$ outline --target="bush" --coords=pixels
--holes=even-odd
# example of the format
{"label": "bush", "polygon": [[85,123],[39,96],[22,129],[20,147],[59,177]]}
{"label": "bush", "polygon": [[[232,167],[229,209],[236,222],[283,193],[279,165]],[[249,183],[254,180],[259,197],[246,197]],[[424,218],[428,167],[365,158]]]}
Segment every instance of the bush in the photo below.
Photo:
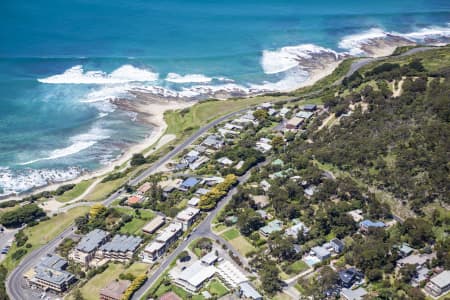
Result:
{"label": "bush", "polygon": [[11,257],[12,257],[13,260],[18,260],[24,256],[27,252],[27,250],[23,249],[19,249],[13,253]]}
{"label": "bush", "polygon": [[7,227],[20,227],[23,223],[27,224],[40,218],[46,216],[45,212],[36,204],[28,204],[8,212],[5,212],[0,218],[0,223]]}
{"label": "bush", "polygon": [[135,278],[122,296],[122,298],[123,300],[127,300],[131,299],[132,295],[144,284],[147,279],[147,275],[143,274],[144,275],[140,275]]}
{"label": "bush", "polygon": [[136,166],[141,165],[147,162],[146,161],[145,157],[142,154],[138,153],[139,154],[133,154],[130,164],[132,166]]}

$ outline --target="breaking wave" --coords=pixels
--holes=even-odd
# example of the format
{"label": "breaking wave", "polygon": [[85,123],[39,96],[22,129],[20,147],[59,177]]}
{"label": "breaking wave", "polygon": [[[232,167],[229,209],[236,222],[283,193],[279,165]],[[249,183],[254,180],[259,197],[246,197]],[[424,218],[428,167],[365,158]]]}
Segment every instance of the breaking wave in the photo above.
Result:
{"label": "breaking wave", "polygon": [[131,65],[124,65],[108,74],[102,71],[84,71],[83,66],[77,65],[62,73],[37,80],[42,83],[53,84],[114,84],[132,82],[136,82],[157,81],[159,74],[144,69],[140,69]]}

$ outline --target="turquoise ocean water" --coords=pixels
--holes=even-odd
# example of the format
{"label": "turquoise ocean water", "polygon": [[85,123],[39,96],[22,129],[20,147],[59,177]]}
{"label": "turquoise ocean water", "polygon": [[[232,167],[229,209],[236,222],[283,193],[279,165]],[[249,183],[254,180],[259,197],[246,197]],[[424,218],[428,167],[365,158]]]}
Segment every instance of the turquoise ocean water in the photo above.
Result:
{"label": "turquoise ocean water", "polygon": [[450,38],[450,2],[446,0],[416,1],[302,1],[272,0],[208,1],[176,0],[169,1],[43,0],[39,1],[3,0],[0,7],[0,194],[23,191],[49,182],[72,178],[84,170],[93,170],[114,159],[128,146],[138,142],[151,133],[151,127],[137,122],[134,115],[117,109],[106,100],[120,96],[129,97],[126,91],[139,88],[153,93],[184,97],[205,97],[217,90],[238,91],[242,93],[260,90],[291,90],[309,75],[296,58],[308,59],[312,53],[322,52],[337,55],[349,54],[364,55],[363,45],[375,38],[383,38],[393,35],[418,42],[448,42]]}

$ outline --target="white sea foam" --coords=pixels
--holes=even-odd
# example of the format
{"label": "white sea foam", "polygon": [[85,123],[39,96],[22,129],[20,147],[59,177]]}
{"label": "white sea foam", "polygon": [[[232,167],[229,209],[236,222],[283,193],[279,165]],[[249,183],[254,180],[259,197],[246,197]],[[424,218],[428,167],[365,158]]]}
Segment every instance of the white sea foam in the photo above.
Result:
{"label": "white sea foam", "polygon": [[38,169],[12,170],[8,168],[2,168],[0,175],[0,187],[2,191],[0,191],[0,196],[10,195],[31,190],[31,189],[45,186],[52,183],[62,182],[73,179],[81,175],[83,171],[82,169],[75,167],[70,167],[63,169]]}
{"label": "white sea foam", "polygon": [[346,36],[342,38],[338,45],[342,49],[346,50],[351,55],[357,56],[365,54],[363,46],[367,45],[378,39],[385,39],[389,37],[393,37],[402,38],[414,42],[420,43],[430,39],[438,40],[443,39],[450,39],[450,26],[444,27],[433,26],[420,29],[416,31],[407,33],[391,32],[385,31],[380,28],[372,28],[363,32]]}
{"label": "white sea foam", "polygon": [[261,63],[264,73],[269,74],[274,74],[284,72],[295,67],[299,66],[300,60],[305,60],[312,59],[315,55],[329,54],[334,55],[338,59],[339,54],[332,50],[326,48],[311,44],[303,44],[301,45],[284,47],[280,49],[272,51],[270,50],[264,50],[261,60]]}
{"label": "white sea foam", "polygon": [[65,71],[64,73],[38,79],[38,82],[50,84],[112,84],[132,82],[136,82],[157,81],[159,74],[144,69],[140,69],[131,65],[123,65],[109,74],[102,71],[84,71],[83,66],[81,65],[77,65]]}
{"label": "white sea foam", "polygon": [[213,78],[208,77],[202,74],[190,74],[182,75],[175,73],[168,73],[168,74],[165,80],[169,82],[178,83],[206,83],[211,82]]}
{"label": "white sea foam", "polygon": [[109,138],[107,134],[107,130],[95,127],[89,131],[89,132],[77,135],[70,138],[70,145],[66,147],[58,149],[53,150],[48,153],[46,157],[44,157],[20,163],[20,165],[29,165],[40,161],[53,160],[72,155],[80,152],[89,148],[101,140]]}

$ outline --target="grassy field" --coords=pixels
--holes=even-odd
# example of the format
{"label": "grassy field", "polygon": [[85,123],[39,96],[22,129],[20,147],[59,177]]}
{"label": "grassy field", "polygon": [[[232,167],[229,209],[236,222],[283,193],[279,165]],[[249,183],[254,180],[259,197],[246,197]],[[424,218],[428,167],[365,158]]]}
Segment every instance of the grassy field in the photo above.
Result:
{"label": "grassy field", "polygon": [[208,290],[210,294],[214,296],[221,297],[225,295],[229,292],[227,288],[219,281],[215,279],[212,279],[210,283],[208,285],[206,289]]}
{"label": "grassy field", "polygon": [[136,215],[135,211],[131,209],[123,208],[116,208],[120,211],[128,214],[132,216],[134,218],[129,222],[127,223],[120,229],[120,233],[127,234],[135,235],[140,233],[141,229],[155,216],[155,213],[151,211],[141,209],[140,211],[140,215]]}
{"label": "grassy field", "polygon": [[149,266],[149,265],[144,263],[138,262],[134,262],[134,263],[122,272],[123,273],[130,273],[134,275],[135,276],[141,275],[148,272]]}
{"label": "grassy field", "polygon": [[103,183],[99,183],[87,196],[86,194],[85,200],[90,201],[100,201],[106,199],[110,194],[116,190],[128,180],[127,176],[121,178]]}
{"label": "grassy field", "polygon": [[229,241],[232,246],[240,253],[245,256],[248,253],[257,249],[247,241],[244,237],[240,235],[240,236],[234,239]]}
{"label": "grassy field", "polygon": [[79,183],[72,189],[59,196],[56,197],[56,200],[60,202],[66,202],[71,200],[81,195],[95,180],[96,179],[90,179],[88,180],[84,180]]}
{"label": "grassy field", "polygon": [[229,241],[239,237],[240,235],[239,231],[237,229],[233,228],[231,229],[230,229],[221,234],[222,237]]}
{"label": "grassy field", "polygon": [[298,274],[308,269],[309,267],[303,260],[299,260],[289,265],[285,270],[286,273],[289,274]]}
{"label": "grassy field", "polygon": [[[30,248],[21,247],[29,252],[28,253],[52,240],[65,229],[71,225],[77,217],[78,217],[88,212],[89,211],[89,207],[82,206],[84,207],[77,207],[70,210],[66,213],[62,213],[46,221],[40,222],[38,225],[24,229],[24,233],[28,236],[28,242],[33,246]],[[18,260],[13,260],[10,255],[18,249],[14,243],[9,252],[7,256],[3,262],[4,266],[10,271],[21,262]]]}
{"label": "grassy field", "polygon": [[124,272],[124,266],[121,264],[116,264],[110,263],[107,269],[102,273],[95,276],[86,283],[80,290],[85,300],[95,300],[99,299],[99,291],[103,288],[118,277],[120,273]]}

